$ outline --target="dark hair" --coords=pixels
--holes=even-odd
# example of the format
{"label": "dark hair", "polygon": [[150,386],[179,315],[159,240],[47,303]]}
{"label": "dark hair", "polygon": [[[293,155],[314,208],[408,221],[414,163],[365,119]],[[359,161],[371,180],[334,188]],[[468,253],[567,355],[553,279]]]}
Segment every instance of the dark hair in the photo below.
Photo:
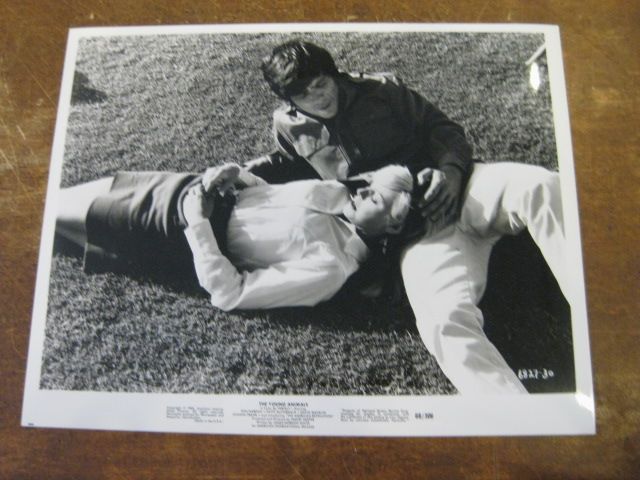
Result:
{"label": "dark hair", "polygon": [[272,90],[281,98],[288,99],[293,95],[302,92],[312,79],[322,74],[336,75],[338,71],[331,54],[323,48],[308,42],[297,40],[293,40],[280,45],[274,48],[271,54],[263,59],[261,67],[264,77]]}

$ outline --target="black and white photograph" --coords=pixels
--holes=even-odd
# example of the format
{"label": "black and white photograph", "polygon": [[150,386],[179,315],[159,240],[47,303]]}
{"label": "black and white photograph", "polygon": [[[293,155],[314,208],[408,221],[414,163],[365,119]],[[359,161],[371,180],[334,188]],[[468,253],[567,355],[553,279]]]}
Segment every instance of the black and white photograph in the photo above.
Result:
{"label": "black and white photograph", "polygon": [[579,222],[558,28],[538,25],[285,24],[220,26],[91,28],[70,30],[53,149],[38,270],[22,425],[67,428],[292,435],[516,435],[593,433],[595,423]]}

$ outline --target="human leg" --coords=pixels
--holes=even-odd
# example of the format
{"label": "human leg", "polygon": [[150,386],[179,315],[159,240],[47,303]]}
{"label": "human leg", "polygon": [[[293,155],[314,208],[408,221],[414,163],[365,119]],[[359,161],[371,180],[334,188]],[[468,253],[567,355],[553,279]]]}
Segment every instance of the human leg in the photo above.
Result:
{"label": "human leg", "polygon": [[479,237],[497,236],[507,234],[516,234],[527,228],[542,253],[568,301],[571,302],[571,284],[569,280],[565,263],[566,255],[566,242],[565,238],[559,174],[541,167],[507,162],[490,164],[477,164],[470,179],[459,223],[462,230]]}
{"label": "human leg", "polygon": [[59,199],[59,206],[57,215],[56,232],[77,245],[84,247],[87,238],[86,229],[86,218],[90,207],[96,198],[101,195],[108,193],[113,182],[113,177],[107,177],[93,181],[66,188],[61,189]]}
{"label": "human leg", "polygon": [[424,239],[412,246],[404,253],[401,264],[406,291],[415,314],[419,331],[427,347],[436,358],[444,372],[460,392],[507,392],[526,391],[499,353],[484,334],[482,313],[477,307],[486,285],[488,259],[493,245],[503,234],[515,234],[527,228],[548,263],[567,299],[571,300],[570,287],[565,266],[565,242],[559,179],[558,174],[536,166],[508,163],[477,164],[469,181],[460,220],[455,225],[432,237]]}
{"label": "human leg", "polygon": [[402,255],[401,268],[407,295],[414,312],[419,332],[427,348],[437,361],[443,371],[461,394],[494,393],[527,393],[525,389],[499,352],[486,336],[483,330],[483,314],[477,306],[486,285],[488,259],[493,245],[498,237],[481,238],[469,235],[454,224],[432,237],[423,239],[408,248]]}

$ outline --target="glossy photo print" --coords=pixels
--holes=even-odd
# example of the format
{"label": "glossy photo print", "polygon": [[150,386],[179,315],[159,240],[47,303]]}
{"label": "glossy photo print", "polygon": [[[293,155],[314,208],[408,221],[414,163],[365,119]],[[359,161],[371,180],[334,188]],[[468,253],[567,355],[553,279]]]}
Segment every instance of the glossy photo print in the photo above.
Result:
{"label": "glossy photo print", "polygon": [[590,434],[595,424],[585,296],[572,151],[558,27],[536,25],[290,24],[88,28],[70,30],[53,148],[36,290],[23,414],[24,426],[207,433],[410,436]]}

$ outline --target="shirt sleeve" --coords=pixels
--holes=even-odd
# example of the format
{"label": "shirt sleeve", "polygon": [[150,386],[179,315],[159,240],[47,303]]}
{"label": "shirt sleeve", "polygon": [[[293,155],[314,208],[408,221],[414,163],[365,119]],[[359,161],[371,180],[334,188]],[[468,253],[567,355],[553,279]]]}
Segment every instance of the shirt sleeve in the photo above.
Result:
{"label": "shirt sleeve", "polygon": [[282,122],[287,123],[287,114],[283,109],[279,109],[274,112],[273,119],[273,132],[276,150],[268,154],[246,163],[245,168],[253,174],[263,179],[270,184],[279,184],[297,180],[322,179],[316,171],[306,159],[297,153],[288,136],[283,133],[287,129],[282,127]]}
{"label": "shirt sleeve", "polygon": [[193,254],[195,267],[200,285],[211,295],[211,304],[226,311],[237,309],[263,309],[287,306],[312,306],[329,299],[342,287],[348,276],[336,257],[322,243],[312,243],[300,259],[277,263],[268,267],[245,272],[240,272],[220,251],[209,221],[204,221],[185,228],[185,234]]}

